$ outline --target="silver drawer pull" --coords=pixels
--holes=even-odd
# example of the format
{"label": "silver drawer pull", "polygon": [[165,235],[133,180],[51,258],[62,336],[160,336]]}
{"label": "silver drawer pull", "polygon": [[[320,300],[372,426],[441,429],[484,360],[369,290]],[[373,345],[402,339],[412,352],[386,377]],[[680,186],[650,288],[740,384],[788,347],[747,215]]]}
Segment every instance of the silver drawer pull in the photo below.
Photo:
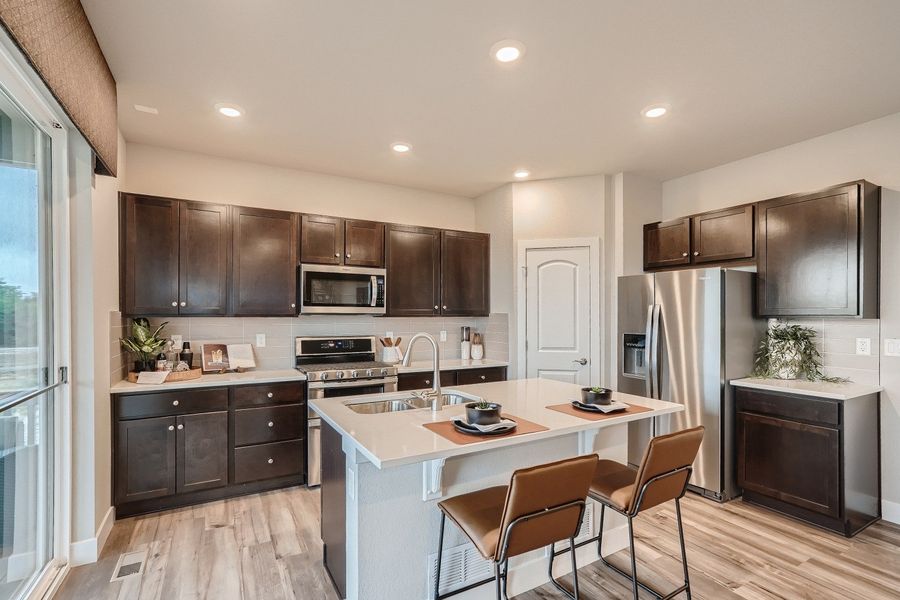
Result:
{"label": "silver drawer pull", "polygon": [[486,376],[484,375],[482,375],[480,376],[481,380],[485,380],[486,378]]}
{"label": "silver drawer pull", "polygon": [[426,379],[425,382],[425,384],[429,385],[431,384],[431,380]]}
{"label": "silver drawer pull", "polygon": [[174,431],[175,427],[171,425],[169,426],[168,427],[168,431]]}
{"label": "silver drawer pull", "polygon": [[178,430],[182,430],[184,429],[184,425],[183,424],[179,424],[177,427]]}
{"label": "silver drawer pull", "polygon": [[274,423],[273,421],[269,421],[267,425],[268,425],[269,428],[273,428],[274,427]]}
{"label": "silver drawer pull", "polygon": [[270,393],[267,393],[267,397],[269,398],[273,398],[274,394],[272,392],[268,392]]}
{"label": "silver drawer pull", "polygon": [[179,401],[178,400],[174,400],[172,403],[173,406],[177,406],[179,405]]}
{"label": "silver drawer pull", "polygon": [[274,459],[273,458],[269,458],[267,462],[268,464],[272,464],[274,463]]}

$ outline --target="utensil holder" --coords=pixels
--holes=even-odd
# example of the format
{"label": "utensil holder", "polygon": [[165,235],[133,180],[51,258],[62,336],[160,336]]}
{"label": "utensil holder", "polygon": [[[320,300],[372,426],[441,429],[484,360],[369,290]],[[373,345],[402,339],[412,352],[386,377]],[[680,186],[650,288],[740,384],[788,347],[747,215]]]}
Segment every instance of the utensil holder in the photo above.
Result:
{"label": "utensil holder", "polygon": [[473,344],[471,347],[471,360],[480,360],[484,358],[484,346],[481,344]]}
{"label": "utensil holder", "polygon": [[395,364],[400,362],[400,355],[398,347],[382,347],[382,361],[386,363]]}

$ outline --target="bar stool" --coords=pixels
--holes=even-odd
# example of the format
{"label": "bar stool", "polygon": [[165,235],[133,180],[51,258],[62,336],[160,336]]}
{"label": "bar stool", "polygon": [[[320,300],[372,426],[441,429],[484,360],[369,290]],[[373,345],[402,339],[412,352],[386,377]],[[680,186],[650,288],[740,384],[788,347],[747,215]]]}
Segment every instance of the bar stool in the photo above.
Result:
{"label": "bar stool", "polygon": [[[703,426],[654,437],[647,447],[639,467],[635,468],[609,460],[600,460],[588,496],[601,504],[600,528],[598,536],[580,543],[578,547],[596,541],[598,545],[598,553],[604,564],[623,576],[631,580],[634,599],[638,600],[639,586],[660,600],[667,600],[685,592],[689,600],[691,595],[680,502],[685,493],[704,433]],[[640,512],[671,500],[675,501],[678,530],[685,583],[665,596],[637,579],[636,560],[633,527],[633,520]],[[631,574],[606,561],[601,552],[605,511],[607,507],[626,517],[628,522]]]}
{"label": "bar stool", "polygon": [[[439,503],[441,518],[437,565],[434,587],[434,600],[441,600],[495,580],[497,600],[507,599],[508,558],[551,545],[549,573],[554,585],[569,597],[578,600],[577,570],[574,551],[572,557],[574,596],[551,577],[555,543],[567,539],[572,545],[580,527],[586,504],[587,493],[598,463],[597,455],[587,455],[514,471],[509,486],[498,486],[450,498]],[[443,540],[447,516],[451,519],[472,542],[483,557],[494,562],[494,576],[443,595],[439,594]]]}

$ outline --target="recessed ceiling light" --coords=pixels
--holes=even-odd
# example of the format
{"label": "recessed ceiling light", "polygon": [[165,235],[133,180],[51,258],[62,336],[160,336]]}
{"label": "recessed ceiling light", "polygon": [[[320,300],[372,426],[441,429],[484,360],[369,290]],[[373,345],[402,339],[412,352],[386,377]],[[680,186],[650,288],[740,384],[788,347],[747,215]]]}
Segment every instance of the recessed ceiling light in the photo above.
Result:
{"label": "recessed ceiling light", "polygon": [[519,179],[523,179],[528,177],[530,176],[530,172],[528,170],[524,169],[519,169],[514,172],[514,176]]}
{"label": "recessed ceiling light", "polygon": [[158,108],[148,106],[144,105],[136,104],[133,106],[136,111],[143,112],[149,114],[158,115]]}
{"label": "recessed ceiling light", "polygon": [[514,40],[503,40],[493,45],[491,49],[491,55],[498,61],[502,63],[508,63],[513,62],[521,58],[525,52],[525,46],[521,42]]}
{"label": "recessed ceiling light", "polygon": [[396,152],[402,154],[411,151],[412,147],[411,145],[405,142],[396,142],[391,145],[391,149]]}
{"label": "recessed ceiling light", "polygon": [[667,106],[659,105],[653,105],[647,107],[641,111],[642,115],[648,118],[654,119],[662,117],[667,114],[668,110]]}
{"label": "recessed ceiling light", "polygon": [[218,113],[222,115],[230,118],[234,118],[242,116],[244,112],[242,108],[236,105],[232,104],[219,103],[215,105],[215,108]]}

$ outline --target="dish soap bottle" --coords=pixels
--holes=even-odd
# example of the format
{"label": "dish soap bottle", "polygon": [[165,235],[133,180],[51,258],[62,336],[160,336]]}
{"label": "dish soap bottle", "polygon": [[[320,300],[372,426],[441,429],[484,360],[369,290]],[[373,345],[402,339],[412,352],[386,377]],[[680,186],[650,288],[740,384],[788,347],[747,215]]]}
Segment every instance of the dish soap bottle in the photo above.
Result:
{"label": "dish soap bottle", "polygon": [[187,364],[189,368],[192,368],[193,362],[193,353],[190,346],[190,342],[185,341],[183,344],[182,349],[179,355],[179,359]]}

